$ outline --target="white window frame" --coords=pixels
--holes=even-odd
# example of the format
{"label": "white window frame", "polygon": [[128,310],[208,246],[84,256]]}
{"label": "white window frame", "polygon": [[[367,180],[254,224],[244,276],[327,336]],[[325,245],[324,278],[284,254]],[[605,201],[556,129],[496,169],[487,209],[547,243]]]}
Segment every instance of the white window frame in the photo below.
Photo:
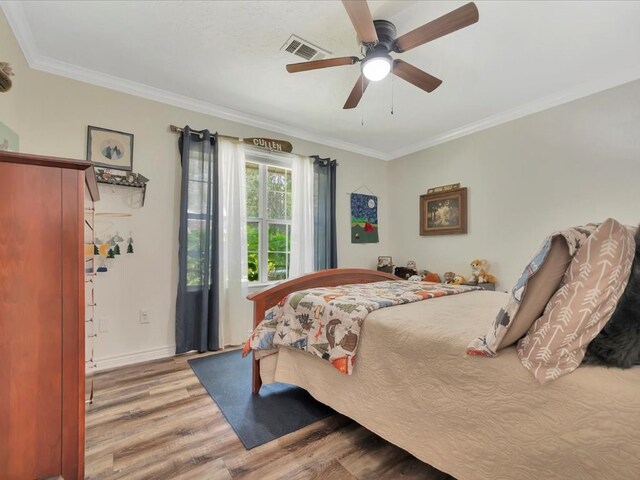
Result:
{"label": "white window frame", "polygon": [[[269,219],[267,216],[268,194],[267,188],[268,176],[268,168],[273,167],[286,169],[292,172],[293,161],[285,154],[278,154],[247,149],[246,156],[246,163],[259,164],[259,217],[250,217],[247,212],[247,223],[258,223],[259,227],[259,247],[258,255],[259,259],[258,280],[249,282],[249,286],[255,286],[273,284],[285,280],[268,280],[268,230],[270,225],[285,225],[289,227],[289,233],[291,230],[291,220]],[[289,253],[288,262],[290,263],[291,251],[282,253]],[[289,264],[287,264],[287,272],[289,269]]]}

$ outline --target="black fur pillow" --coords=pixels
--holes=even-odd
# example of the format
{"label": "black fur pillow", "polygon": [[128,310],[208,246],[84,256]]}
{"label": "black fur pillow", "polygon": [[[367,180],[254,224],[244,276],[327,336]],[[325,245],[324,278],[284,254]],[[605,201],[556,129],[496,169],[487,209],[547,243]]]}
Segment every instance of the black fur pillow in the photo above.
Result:
{"label": "black fur pillow", "polygon": [[636,249],[629,280],[625,290],[612,316],[603,329],[588,346],[583,363],[604,365],[622,368],[629,368],[640,363],[640,226],[635,234]]}

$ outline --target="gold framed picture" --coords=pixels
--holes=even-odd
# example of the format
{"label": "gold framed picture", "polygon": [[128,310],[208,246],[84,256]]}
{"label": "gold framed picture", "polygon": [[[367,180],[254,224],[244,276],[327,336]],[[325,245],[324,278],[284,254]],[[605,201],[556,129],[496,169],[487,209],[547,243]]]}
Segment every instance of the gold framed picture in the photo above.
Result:
{"label": "gold framed picture", "polygon": [[419,228],[421,236],[456,234],[463,234],[467,233],[467,187],[440,192],[422,195],[420,197],[420,223]]}

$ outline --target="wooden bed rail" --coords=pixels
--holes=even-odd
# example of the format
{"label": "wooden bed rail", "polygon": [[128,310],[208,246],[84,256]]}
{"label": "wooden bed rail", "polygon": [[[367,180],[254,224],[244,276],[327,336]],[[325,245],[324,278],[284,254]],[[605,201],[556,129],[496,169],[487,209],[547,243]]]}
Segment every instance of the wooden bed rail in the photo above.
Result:
{"label": "wooden bed rail", "polygon": [[[266,311],[277,304],[281,299],[290,294],[297,291],[311,288],[336,286],[349,284],[368,283],[390,280],[398,280],[398,277],[388,273],[373,270],[350,268],[337,268],[324,270],[293,278],[256,293],[250,294],[247,298],[254,302],[254,316],[253,325],[254,329],[264,318]],[[258,393],[262,384],[260,374],[260,365],[254,354],[252,384],[252,390],[254,394]]]}

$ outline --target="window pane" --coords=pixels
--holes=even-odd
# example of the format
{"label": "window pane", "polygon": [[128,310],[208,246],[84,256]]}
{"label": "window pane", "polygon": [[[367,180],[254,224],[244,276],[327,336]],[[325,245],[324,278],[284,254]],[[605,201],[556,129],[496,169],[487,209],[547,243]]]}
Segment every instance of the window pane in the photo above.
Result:
{"label": "window pane", "polygon": [[268,281],[282,280],[287,278],[288,276],[289,255],[285,253],[268,253]]}
{"label": "window pane", "polygon": [[252,163],[246,163],[246,185],[247,217],[259,217],[259,165]]}
{"label": "window pane", "polygon": [[189,180],[208,181],[208,172],[209,162],[203,160],[203,155],[201,154],[190,156],[189,163]]}
{"label": "window pane", "polygon": [[285,194],[286,196],[286,214],[285,219],[287,220],[291,220],[292,216],[292,195],[290,192]]}
{"label": "window pane", "polygon": [[[288,275],[290,258],[290,226],[285,223],[291,220],[291,184],[292,174],[290,169],[250,161],[246,163],[247,209],[247,214],[250,220],[247,224],[248,276],[249,280],[265,282],[286,279]],[[261,184],[264,179],[265,183]]]}
{"label": "window pane", "polygon": [[187,226],[187,286],[198,286],[202,285],[204,262],[204,252],[203,248],[205,236],[205,220],[188,219]]}
{"label": "window pane", "polygon": [[287,171],[286,169],[270,166],[268,168],[268,191],[279,191],[283,192],[286,191],[287,181]]}
{"label": "window pane", "polygon": [[259,253],[259,235],[260,233],[259,222],[247,222],[247,239],[248,261],[248,281],[259,281],[260,258]]}
{"label": "window pane", "polygon": [[282,192],[269,192],[268,194],[267,217],[270,219],[282,220],[286,219],[286,193]]}
{"label": "window pane", "polygon": [[290,237],[287,225],[281,224],[270,224],[268,230],[268,248],[269,252],[288,252],[290,249]]}
{"label": "window pane", "polygon": [[207,184],[199,181],[188,181],[188,213],[199,214],[206,214]]}

